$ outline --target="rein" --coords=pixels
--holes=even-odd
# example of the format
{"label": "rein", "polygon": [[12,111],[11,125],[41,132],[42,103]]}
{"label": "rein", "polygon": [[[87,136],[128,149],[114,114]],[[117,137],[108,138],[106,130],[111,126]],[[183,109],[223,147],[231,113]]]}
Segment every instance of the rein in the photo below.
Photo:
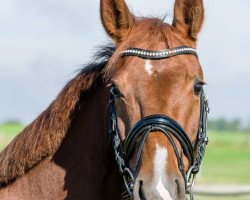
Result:
{"label": "rein", "polygon": [[[115,92],[115,88],[113,85],[110,90],[109,109],[109,116],[110,120],[109,129],[109,138],[114,150],[116,161],[119,167],[119,170],[123,177],[125,186],[130,196],[133,197],[133,189],[135,181],[135,178],[138,174],[140,164],[142,149],[146,139],[150,132],[160,131],[168,138],[174,150],[178,163],[179,169],[185,182],[186,193],[190,194],[190,199],[193,200],[193,188],[196,175],[199,171],[202,160],[205,153],[206,146],[208,142],[207,131],[207,116],[209,112],[208,99],[207,99],[203,90],[200,95],[200,117],[196,145],[193,146],[186,132],[176,121],[169,117],[164,115],[151,115],[143,118],[135,124],[129,132],[125,140],[121,141],[118,131],[117,122],[117,117],[115,107],[115,102],[119,95]],[[185,46],[176,47],[176,48],[157,51],[153,51],[134,48],[128,49],[122,52],[121,56],[136,56],[145,59],[166,59],[178,55],[189,54],[197,56],[196,50],[191,47]],[[184,154],[187,158],[189,163],[189,168],[186,174],[185,170],[183,160],[173,139],[173,137],[177,139],[183,150]],[[131,169],[129,166],[129,162],[135,149],[136,149],[136,157],[135,166]]]}

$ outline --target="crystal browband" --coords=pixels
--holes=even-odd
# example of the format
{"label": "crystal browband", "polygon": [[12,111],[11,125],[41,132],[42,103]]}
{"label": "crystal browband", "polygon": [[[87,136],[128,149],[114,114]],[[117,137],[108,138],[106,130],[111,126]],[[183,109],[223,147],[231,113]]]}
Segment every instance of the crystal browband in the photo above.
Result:
{"label": "crystal browband", "polygon": [[171,57],[178,55],[188,54],[195,55],[197,58],[198,56],[196,51],[197,50],[193,48],[188,46],[181,46],[176,48],[161,50],[157,51],[147,50],[136,48],[130,48],[122,52],[122,56],[135,56],[146,59],[163,59]]}

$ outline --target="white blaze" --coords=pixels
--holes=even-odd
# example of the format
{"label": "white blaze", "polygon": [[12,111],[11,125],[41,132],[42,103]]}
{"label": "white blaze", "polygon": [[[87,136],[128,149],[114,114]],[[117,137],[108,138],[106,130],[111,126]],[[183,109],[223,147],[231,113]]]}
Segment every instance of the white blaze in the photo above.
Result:
{"label": "white blaze", "polygon": [[164,148],[160,147],[157,143],[156,147],[156,151],[154,161],[154,180],[156,184],[157,182],[156,189],[164,200],[172,200],[168,191],[164,186],[162,180],[166,180],[166,169],[168,153],[166,148]]}
{"label": "white blaze", "polygon": [[146,60],[145,63],[145,69],[148,74],[148,75],[152,75],[153,73],[153,67],[150,60]]}
{"label": "white blaze", "polygon": [[164,186],[162,182],[161,177],[160,179],[156,187],[156,188],[160,195],[164,200],[172,200],[172,197],[171,199],[170,195],[168,191]]}

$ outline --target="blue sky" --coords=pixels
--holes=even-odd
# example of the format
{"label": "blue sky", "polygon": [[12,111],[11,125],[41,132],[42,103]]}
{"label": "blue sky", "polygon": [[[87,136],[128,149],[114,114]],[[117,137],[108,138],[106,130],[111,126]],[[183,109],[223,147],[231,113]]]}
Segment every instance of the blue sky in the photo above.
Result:
{"label": "blue sky", "polygon": [[[105,42],[107,38],[99,20],[99,0],[12,0],[2,0],[0,10],[0,117],[0,122],[10,119],[17,119],[28,123],[47,107],[67,81],[73,77],[82,64],[88,61],[95,47]],[[246,121],[250,120],[250,53],[249,49],[250,45],[250,0],[204,0],[206,12],[206,18],[204,26],[199,38],[198,51],[208,85],[206,88],[212,109],[210,117],[240,118]],[[127,0],[127,4],[137,15],[156,16],[162,17],[166,12],[170,13],[167,21],[171,21],[173,9],[173,1],[157,0]]]}

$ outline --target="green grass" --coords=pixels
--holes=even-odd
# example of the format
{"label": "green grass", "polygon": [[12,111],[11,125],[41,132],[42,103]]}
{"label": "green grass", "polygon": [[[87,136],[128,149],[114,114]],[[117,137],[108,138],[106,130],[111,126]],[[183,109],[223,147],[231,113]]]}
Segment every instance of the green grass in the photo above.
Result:
{"label": "green grass", "polygon": [[195,200],[250,200],[250,195],[234,196],[233,197],[227,196],[203,196],[195,195]]}
{"label": "green grass", "polygon": [[23,126],[19,124],[4,124],[0,125],[0,150],[2,150],[6,145],[10,143],[13,138],[23,129]]}
{"label": "green grass", "polygon": [[[201,173],[198,175],[197,180],[200,183],[212,183],[216,184],[225,183],[229,184],[231,183],[250,184],[250,145],[248,144],[249,138],[247,133],[218,132],[213,131],[209,131],[209,137],[210,141],[205,155],[201,169]],[[4,125],[0,125],[0,150],[2,149],[22,130],[23,126],[18,124],[6,124]]]}
{"label": "green grass", "polygon": [[[209,136],[210,140],[204,159],[203,164],[201,168],[201,172],[198,176],[198,183],[207,184],[205,183],[220,184],[250,184],[250,144],[248,144],[249,139],[247,133],[241,133],[221,132],[209,131]],[[0,150],[4,148],[23,128],[21,125],[16,124],[12,125],[0,125]],[[207,196],[197,196],[196,194],[195,199],[198,200],[245,200],[250,199],[250,195],[246,195],[233,197]]]}
{"label": "green grass", "polygon": [[210,142],[206,152],[201,170],[201,174],[198,178],[198,182],[203,183],[225,183],[229,184],[231,183],[250,184],[250,146],[247,141],[248,141],[248,133],[243,133],[217,132],[209,131]]}

